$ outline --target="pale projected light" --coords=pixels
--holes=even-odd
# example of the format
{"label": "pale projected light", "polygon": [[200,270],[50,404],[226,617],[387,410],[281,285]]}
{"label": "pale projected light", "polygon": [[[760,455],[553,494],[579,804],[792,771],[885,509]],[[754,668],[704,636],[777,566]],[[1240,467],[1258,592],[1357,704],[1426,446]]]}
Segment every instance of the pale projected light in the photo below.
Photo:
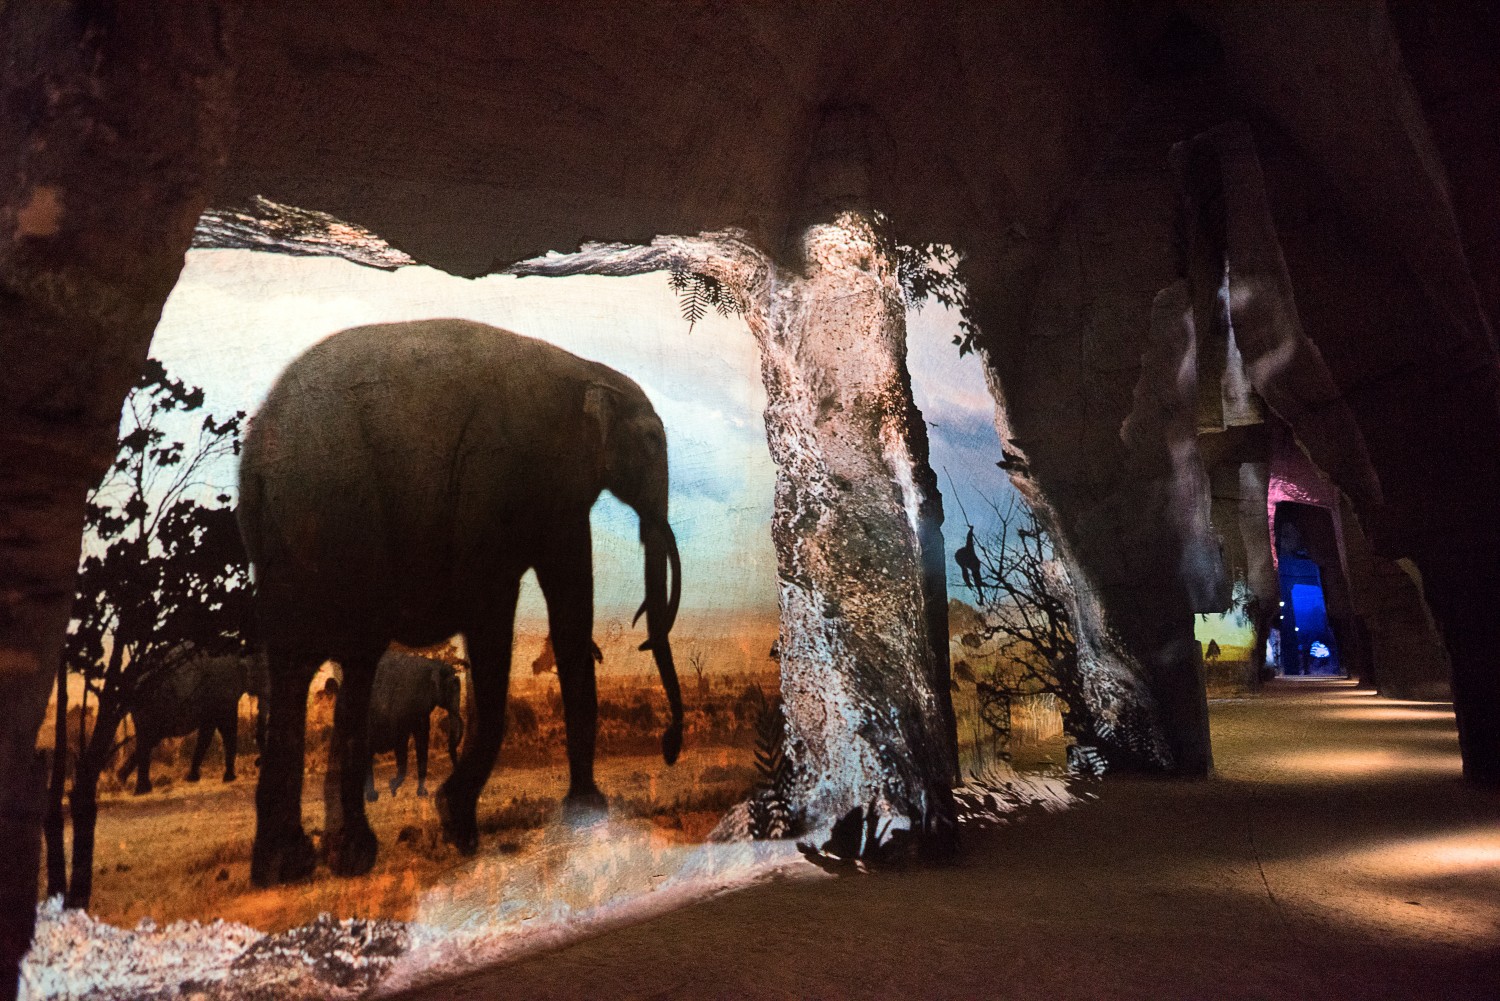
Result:
{"label": "pale projected light", "polygon": [[1322,869],[1342,883],[1342,892],[1336,897],[1303,896],[1298,905],[1322,912],[1327,920],[1370,928],[1398,939],[1445,942],[1467,946],[1493,942],[1496,927],[1500,927],[1500,832],[1493,825],[1459,830],[1436,836],[1393,839],[1374,843],[1352,851],[1334,851],[1306,862],[1310,869]]}
{"label": "pale projected light", "polygon": [[1320,659],[1325,659],[1331,656],[1331,652],[1326,644],[1321,641],[1313,641],[1309,648],[1309,652],[1312,657]]}
{"label": "pale projected light", "polygon": [[1412,774],[1458,776],[1463,768],[1456,748],[1447,753],[1427,750],[1421,751],[1405,747],[1391,750],[1364,747],[1342,750],[1316,749],[1271,756],[1267,761],[1268,766],[1292,773],[1288,777],[1298,784],[1340,783],[1349,779]]}
{"label": "pale projected light", "polygon": [[1326,718],[1356,721],[1381,722],[1452,722],[1452,709],[1442,704],[1432,704],[1424,709],[1407,705],[1384,705],[1331,709],[1319,714]]}
{"label": "pale projected light", "polygon": [[1421,707],[1436,711],[1451,711],[1451,703],[1446,701],[1418,700],[1405,700],[1382,697],[1374,689],[1362,688],[1355,688],[1349,692],[1349,695],[1378,700],[1379,704],[1386,706],[1404,706]]}

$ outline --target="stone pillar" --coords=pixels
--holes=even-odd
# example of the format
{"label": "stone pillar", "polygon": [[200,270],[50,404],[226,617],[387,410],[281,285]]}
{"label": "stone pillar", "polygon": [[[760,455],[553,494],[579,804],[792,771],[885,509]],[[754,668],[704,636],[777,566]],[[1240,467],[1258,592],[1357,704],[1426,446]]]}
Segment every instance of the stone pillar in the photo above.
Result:
{"label": "stone pillar", "polygon": [[86,495],[113,459],[121,404],[140,369],[163,302],[174,283],[226,148],[229,72],[222,11],[212,2],[142,4],[11,3],[0,7],[0,248],[0,519],[0,818],[0,999],[15,994],[19,962],[28,949],[35,915],[44,769],[35,747],[60,653],[75,586]]}
{"label": "stone pillar", "polygon": [[859,129],[846,116],[822,131],[810,171],[811,206],[786,264],[776,262],[733,230],[690,237],[659,237],[649,246],[597,245],[572,255],[541,258],[512,267],[512,273],[559,276],[574,274],[633,275],[672,268],[712,275],[733,291],[760,346],[769,450],[778,468],[772,531],[778,558],[781,613],[780,661],[790,754],[798,769],[797,803],[812,826],[823,829],[853,809],[869,808],[919,833],[923,850],[940,855],[952,849],[957,746],[949,682],[946,578],[941,534],[942,504],[928,459],[926,429],[912,396],[906,365],[905,307],[888,248],[873,214],[860,208]]}
{"label": "stone pillar", "polygon": [[1409,560],[1392,560],[1376,553],[1347,498],[1341,504],[1341,523],[1352,597],[1364,630],[1371,663],[1372,683],[1381,695],[1399,699],[1447,700],[1452,697],[1449,683],[1451,666],[1445,645],[1423,593],[1419,572]]}
{"label": "stone pillar", "polygon": [[802,784],[799,797],[815,824],[825,825],[857,807],[909,822],[937,852],[951,847],[954,817],[950,786],[957,772],[956,740],[947,680],[946,641],[935,646],[929,610],[940,606],[946,639],[946,594],[932,592],[932,553],[942,554],[925,451],[925,438],[906,375],[904,306],[895,274],[869,214],[850,210],[803,230],[796,273],[777,269],[752,301],[746,318],[761,347],[769,447],[778,469],[772,530],[780,569],[782,690],[791,752]]}
{"label": "stone pillar", "polygon": [[1500,789],[1500,670],[1496,669],[1496,650],[1500,648],[1500,617],[1495,614],[1494,597],[1500,594],[1500,538],[1491,534],[1458,534],[1431,542],[1416,558],[1433,612],[1440,625],[1452,666],[1452,691],[1465,779],[1478,785]]}
{"label": "stone pillar", "polygon": [[1013,480],[1053,531],[1080,602],[1077,629],[1087,706],[1081,707],[1111,764],[1202,776],[1211,769],[1206,700],[1193,614],[1222,597],[1222,574],[1208,524],[1210,497],[1196,443],[1198,396],[1191,300],[1180,272],[1178,194],[1168,162],[1169,138],[1189,128],[1171,94],[1148,94],[1140,100],[1047,235],[1046,251],[1035,255],[1030,282],[1011,281],[1018,255],[1005,234],[972,233],[963,270],[997,402],[1005,447],[1015,458]]}
{"label": "stone pillar", "polygon": [[1244,610],[1254,634],[1243,681],[1247,689],[1257,690],[1265,663],[1265,644],[1279,608],[1280,588],[1271,553],[1267,511],[1268,477],[1267,435],[1261,424],[1199,434],[1199,447],[1209,472],[1212,489],[1212,515],[1215,532],[1223,545],[1227,573],[1248,591],[1248,602]]}

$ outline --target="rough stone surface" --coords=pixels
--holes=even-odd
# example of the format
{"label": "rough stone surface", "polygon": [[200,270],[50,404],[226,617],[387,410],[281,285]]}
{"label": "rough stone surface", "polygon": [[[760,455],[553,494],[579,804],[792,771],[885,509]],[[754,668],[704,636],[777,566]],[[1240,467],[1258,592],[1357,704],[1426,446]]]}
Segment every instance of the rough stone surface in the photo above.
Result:
{"label": "rough stone surface", "polygon": [[44,762],[36,751],[36,738],[56,669],[74,590],[86,494],[113,458],[121,404],[145,359],[147,345],[227,146],[229,66],[223,47],[224,12],[218,4],[163,3],[119,17],[110,5],[0,4],[0,359],[0,629],[0,842],[8,847],[0,858],[0,998],[14,992],[18,965],[30,939],[36,899]]}
{"label": "rough stone surface", "polygon": [[[1025,327],[1006,329],[983,303],[979,319],[1007,418],[1002,430],[1010,450],[1025,458],[1028,472],[1022,485],[1035,502],[1045,502],[1077,589],[1100,613],[1078,620],[1087,644],[1112,653],[1118,670],[1137,674],[1150,698],[1141,700],[1137,722],[1164,735],[1172,768],[1201,775],[1210,769],[1203,684],[1191,617],[1206,606],[1220,576],[1215,542],[1205,538],[1211,497],[1196,446],[1196,381],[1190,297],[1178,274],[1175,244],[1177,192],[1168,161],[1172,137],[1194,129],[1205,112],[1169,92],[1149,93],[1133,108],[1114,144],[1078,192],[1076,204],[1059,222]],[[1152,739],[1149,733],[1122,740],[1117,757]]]}
{"label": "rough stone surface", "polygon": [[147,918],[130,929],[116,928],[77,909],[64,909],[58,896],[39,907],[36,943],[21,973],[23,1001],[223,1001],[299,1001],[317,999],[350,999],[364,995],[412,944],[412,926],[391,920],[336,919],[324,914],[308,924],[270,935],[235,922],[178,921],[163,927]]}
{"label": "rough stone surface", "polygon": [[1451,665],[1440,632],[1423,595],[1419,570],[1408,560],[1394,561],[1376,554],[1362,530],[1352,507],[1346,500],[1342,510],[1344,550],[1347,558],[1352,595],[1369,648],[1374,688],[1388,698],[1445,701],[1451,698]]}
{"label": "rough stone surface", "polygon": [[262,932],[245,925],[220,920],[205,924],[194,921],[173,923],[162,928],[145,918],[132,929],[118,928],[96,920],[80,909],[63,909],[61,897],[54,897],[38,908],[36,943],[22,971],[23,998],[27,1001],[103,1001],[116,998],[161,999],[190,996],[212,988],[224,980],[238,956],[263,937]]}
{"label": "rough stone surface", "polygon": [[954,819],[951,791],[958,770],[945,644],[935,646],[931,637],[947,633],[945,576],[931,571],[933,552],[941,553],[941,507],[905,365],[905,307],[890,259],[871,215],[846,210],[805,230],[794,268],[780,266],[732,232],[656,240],[648,246],[605,245],[516,265],[517,274],[629,274],[679,267],[716,276],[737,294],[761,351],[768,443],[777,471],[772,533],[778,559],[781,613],[780,661],[791,758],[798,776],[797,799],[811,827],[825,827],[855,808],[871,808],[931,837],[929,847],[942,852],[951,846]]}
{"label": "rough stone surface", "polygon": [[953,834],[950,779],[957,774],[956,749],[945,678],[934,678],[931,665],[947,649],[933,650],[928,629],[921,541],[923,494],[916,482],[911,423],[915,413],[905,369],[904,307],[893,270],[881,254],[870,219],[847,212],[831,222],[810,227],[803,238],[801,273],[765,287],[766,307],[746,314],[759,343],[768,398],[765,426],[777,476],[772,532],[778,555],[782,622],[781,667],[791,755],[808,784],[801,792],[812,816],[825,823],[860,805]]}

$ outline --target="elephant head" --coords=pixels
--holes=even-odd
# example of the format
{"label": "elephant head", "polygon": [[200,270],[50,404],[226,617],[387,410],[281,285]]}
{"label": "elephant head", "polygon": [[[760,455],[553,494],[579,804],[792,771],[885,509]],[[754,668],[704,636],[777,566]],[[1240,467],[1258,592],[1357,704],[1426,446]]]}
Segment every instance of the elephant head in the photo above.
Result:
{"label": "elephant head", "polygon": [[435,698],[434,705],[443,708],[446,713],[446,723],[450,760],[457,764],[459,747],[464,736],[464,725],[462,711],[462,687],[458,671],[450,664],[439,664],[434,669]]}
{"label": "elephant head", "polygon": [[599,423],[603,486],[637,513],[640,520],[640,539],[644,547],[645,598],[633,621],[646,614],[648,637],[639,649],[652,651],[671,708],[671,721],[662,738],[663,757],[669,765],[675,762],[682,746],[683,706],[669,639],[681,598],[681,564],[675,537],[668,520],[668,468],[666,435],[661,421],[639,385],[614,372],[615,379],[590,384],[584,410]]}

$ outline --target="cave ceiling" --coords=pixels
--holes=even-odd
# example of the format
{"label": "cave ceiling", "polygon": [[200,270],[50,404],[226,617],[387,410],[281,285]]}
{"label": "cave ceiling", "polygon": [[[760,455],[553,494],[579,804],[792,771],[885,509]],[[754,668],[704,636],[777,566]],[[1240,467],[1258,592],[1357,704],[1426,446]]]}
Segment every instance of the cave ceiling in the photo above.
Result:
{"label": "cave ceiling", "polygon": [[[402,6],[345,0],[328,5],[258,5],[237,26],[239,137],[217,200],[229,206],[259,195],[359,222],[422,262],[469,277],[590,240],[646,242],[655,234],[741,227],[773,250],[783,244],[809,170],[807,140],[825,107],[866,108],[870,197],[915,239],[963,244],[979,230],[1022,245],[1039,243],[1148,82],[1177,69],[1170,11],[1161,5],[853,3],[595,3],[559,8],[539,3],[431,4],[418,19]],[[1260,119],[1284,133],[1334,183],[1343,205],[1408,258],[1450,310],[1472,321],[1472,297],[1449,287],[1458,248],[1438,166],[1411,101],[1391,86],[1395,59],[1379,4],[1337,5],[1188,5],[1187,12],[1221,47],[1232,112]]]}

